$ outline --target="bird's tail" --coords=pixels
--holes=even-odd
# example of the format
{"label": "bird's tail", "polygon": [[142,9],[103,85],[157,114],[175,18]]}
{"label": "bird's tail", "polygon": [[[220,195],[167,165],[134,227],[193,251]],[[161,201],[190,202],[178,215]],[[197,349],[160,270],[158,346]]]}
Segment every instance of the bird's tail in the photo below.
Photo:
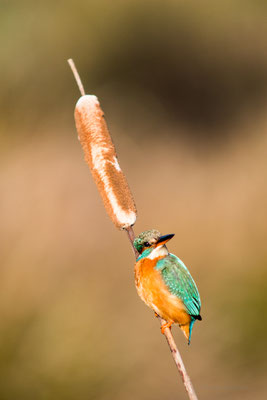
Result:
{"label": "bird's tail", "polygon": [[185,336],[188,341],[188,345],[190,345],[192,330],[194,324],[196,320],[195,318],[191,317],[191,321],[188,323],[184,325],[180,325],[180,327],[183,332]]}

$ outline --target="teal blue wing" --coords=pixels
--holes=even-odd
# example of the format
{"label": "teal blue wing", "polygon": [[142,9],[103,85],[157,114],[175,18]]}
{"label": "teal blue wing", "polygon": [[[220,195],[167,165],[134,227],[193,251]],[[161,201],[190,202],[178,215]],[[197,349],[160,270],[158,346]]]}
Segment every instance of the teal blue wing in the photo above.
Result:
{"label": "teal blue wing", "polygon": [[189,314],[196,319],[201,319],[200,314],[201,302],[198,290],[196,285],[191,275],[188,270],[184,264],[179,258],[172,254],[169,255],[158,261],[158,262],[155,268],[161,271],[162,277],[165,283],[169,289],[171,293],[177,297],[182,300]]}

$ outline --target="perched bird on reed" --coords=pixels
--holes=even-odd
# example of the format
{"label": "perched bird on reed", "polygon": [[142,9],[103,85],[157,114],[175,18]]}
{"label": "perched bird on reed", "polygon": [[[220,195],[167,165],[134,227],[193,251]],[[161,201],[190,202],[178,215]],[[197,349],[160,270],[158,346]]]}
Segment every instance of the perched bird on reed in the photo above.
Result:
{"label": "perched bird on reed", "polygon": [[171,234],[162,236],[158,230],[147,230],[136,237],[133,244],[139,253],[135,267],[135,282],[138,294],[141,298],[155,313],[166,321],[166,324],[162,325],[161,330],[163,334],[165,329],[173,324],[178,324],[187,338],[189,345],[191,338],[192,328],[196,320],[201,320],[200,312],[201,306],[201,301],[197,287],[192,277],[183,262],[176,256],[168,252],[166,244],[175,234]]}

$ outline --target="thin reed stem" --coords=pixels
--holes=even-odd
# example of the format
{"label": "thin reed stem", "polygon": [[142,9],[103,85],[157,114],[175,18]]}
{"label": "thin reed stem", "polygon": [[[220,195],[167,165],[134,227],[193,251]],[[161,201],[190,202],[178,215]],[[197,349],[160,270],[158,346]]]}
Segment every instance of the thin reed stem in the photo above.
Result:
{"label": "thin reed stem", "polygon": [[82,96],[86,95],[85,94],[85,91],[81,80],[78,72],[74,62],[71,58],[67,60],[73,73],[74,77],[79,89]]}
{"label": "thin reed stem", "polygon": [[[194,390],[192,383],[188,374],[186,370],[180,353],[177,347],[172,334],[170,328],[165,328],[164,333],[166,339],[176,366],[181,376],[186,390],[188,394],[189,400],[197,400],[197,396]],[[126,229],[126,232],[131,243],[136,259],[138,258],[138,253],[133,244],[135,236],[132,226]],[[160,323],[162,327],[166,322],[165,320],[159,317]]]}
{"label": "thin reed stem", "polygon": [[[197,400],[197,397],[193,387],[192,383],[188,374],[186,370],[181,356],[179,352],[170,329],[169,327],[164,330],[164,334],[170,349],[173,358],[176,366],[181,376],[183,383],[188,394],[189,400]],[[72,59],[69,59],[68,62],[72,70],[73,74],[78,86],[82,96],[86,95],[85,94],[84,88],[82,84],[81,80],[75,65]],[[135,248],[133,244],[135,236],[132,226],[128,227],[125,230],[130,241],[132,249],[137,260],[139,253]],[[161,326],[167,322],[159,317],[160,322]]]}

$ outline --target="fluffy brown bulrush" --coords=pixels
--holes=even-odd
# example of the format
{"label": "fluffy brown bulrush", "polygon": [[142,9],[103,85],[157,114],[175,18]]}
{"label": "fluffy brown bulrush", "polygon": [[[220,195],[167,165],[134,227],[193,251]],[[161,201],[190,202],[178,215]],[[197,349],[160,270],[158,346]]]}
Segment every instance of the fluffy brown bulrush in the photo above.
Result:
{"label": "fluffy brown bulrush", "polygon": [[85,154],[85,159],[89,166],[99,191],[101,195],[107,212],[113,222],[118,228],[125,229],[134,224],[136,220],[136,207],[126,179],[119,165],[114,145],[113,144],[104,118],[104,114],[101,108],[97,97],[92,95],[84,95],[78,100],[75,110],[75,120],[79,138]]}

